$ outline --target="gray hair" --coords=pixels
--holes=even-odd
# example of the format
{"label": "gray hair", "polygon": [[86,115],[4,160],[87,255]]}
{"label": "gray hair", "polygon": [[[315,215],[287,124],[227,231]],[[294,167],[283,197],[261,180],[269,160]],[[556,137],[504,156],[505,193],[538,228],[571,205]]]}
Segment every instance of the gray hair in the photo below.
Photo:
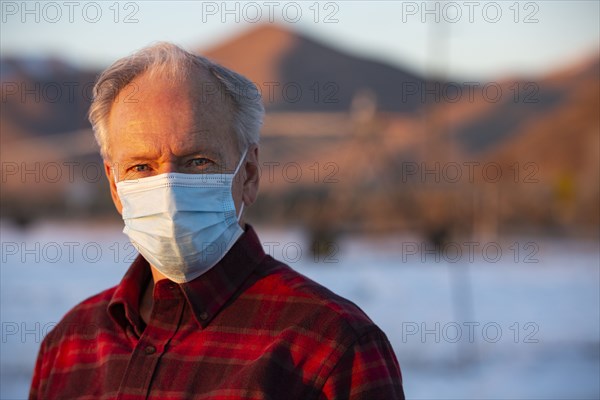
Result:
{"label": "gray hair", "polygon": [[190,53],[171,43],[160,42],[135,52],[129,56],[117,60],[100,75],[93,89],[93,98],[89,112],[89,120],[93,128],[103,158],[108,159],[109,152],[107,136],[107,120],[113,103],[121,91],[137,77],[146,72],[153,74],[165,74],[174,79],[184,79],[193,71],[198,69],[207,71],[215,80],[219,90],[228,97],[234,111],[233,122],[238,144],[242,150],[250,145],[259,143],[259,134],[264,115],[264,108],[259,91],[255,84],[243,76],[220,65],[204,57]]}

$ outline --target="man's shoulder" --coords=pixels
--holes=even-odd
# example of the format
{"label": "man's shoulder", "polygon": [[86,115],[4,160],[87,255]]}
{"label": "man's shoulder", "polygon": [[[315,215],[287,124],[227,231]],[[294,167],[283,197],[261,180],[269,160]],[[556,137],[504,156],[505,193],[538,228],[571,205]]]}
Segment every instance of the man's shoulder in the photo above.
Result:
{"label": "man's shoulder", "polygon": [[49,334],[47,340],[53,341],[62,340],[70,336],[77,335],[89,336],[90,335],[96,335],[99,330],[108,323],[110,318],[107,309],[109,304],[116,289],[115,286],[87,298],[70,309],[61,319]]}
{"label": "man's shoulder", "polygon": [[83,318],[87,316],[92,315],[96,312],[101,312],[105,311],[112,298],[117,286],[114,286],[89,297],[76,305],[66,314],[64,318],[74,317]]}
{"label": "man's shoulder", "polygon": [[360,307],[351,301],[333,292],[327,288],[295,270],[286,264],[267,256],[264,262],[263,276],[252,285],[244,294],[257,297],[263,302],[270,303],[272,308],[281,309],[285,317],[300,325],[305,325],[327,335],[328,328],[332,328],[332,333],[337,332],[357,338],[369,331],[379,329]]}

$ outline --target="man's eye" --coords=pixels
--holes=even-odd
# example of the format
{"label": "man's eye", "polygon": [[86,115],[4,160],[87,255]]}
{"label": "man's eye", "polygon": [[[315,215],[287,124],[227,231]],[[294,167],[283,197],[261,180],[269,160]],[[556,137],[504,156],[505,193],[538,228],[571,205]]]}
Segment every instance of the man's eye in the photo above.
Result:
{"label": "man's eye", "polygon": [[139,164],[132,167],[133,171],[138,172],[145,172],[149,170],[149,166],[146,164]]}
{"label": "man's eye", "polygon": [[211,161],[209,159],[205,158],[197,158],[190,161],[190,165],[194,167],[202,167],[207,165],[210,164]]}

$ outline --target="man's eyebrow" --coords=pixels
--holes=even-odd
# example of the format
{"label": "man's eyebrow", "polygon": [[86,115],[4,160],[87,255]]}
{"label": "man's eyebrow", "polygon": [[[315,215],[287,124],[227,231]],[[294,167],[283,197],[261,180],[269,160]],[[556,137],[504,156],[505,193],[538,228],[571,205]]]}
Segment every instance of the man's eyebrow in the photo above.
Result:
{"label": "man's eyebrow", "polygon": [[[174,156],[181,159],[185,158],[189,158],[197,156],[205,156],[213,158],[219,161],[223,161],[226,155],[220,149],[214,150],[203,148],[197,150],[189,151],[185,151],[180,154],[174,154]],[[134,154],[123,157],[122,161],[129,164],[131,163],[153,161],[157,158],[152,154]]]}
{"label": "man's eyebrow", "polygon": [[176,157],[181,158],[189,158],[197,156],[204,156],[212,158],[219,161],[223,161],[225,155],[221,149],[213,149],[201,148],[201,149],[189,151],[183,151],[179,154],[175,154]]}
{"label": "man's eyebrow", "polygon": [[150,156],[145,156],[136,155],[132,156],[127,156],[123,157],[122,162],[126,163],[145,162],[150,160],[153,158]]}

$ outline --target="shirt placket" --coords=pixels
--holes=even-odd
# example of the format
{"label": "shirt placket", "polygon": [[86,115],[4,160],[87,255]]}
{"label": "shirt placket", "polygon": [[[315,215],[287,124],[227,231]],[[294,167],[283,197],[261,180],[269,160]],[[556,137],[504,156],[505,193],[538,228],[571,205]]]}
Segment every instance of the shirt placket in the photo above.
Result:
{"label": "shirt placket", "polygon": [[159,281],[154,288],[154,301],[150,318],[147,325],[134,348],[120,386],[118,400],[146,399],[153,381],[157,376],[160,358],[165,352],[170,341],[177,331],[179,326],[185,303],[183,296],[178,286],[172,282],[165,282]]}

